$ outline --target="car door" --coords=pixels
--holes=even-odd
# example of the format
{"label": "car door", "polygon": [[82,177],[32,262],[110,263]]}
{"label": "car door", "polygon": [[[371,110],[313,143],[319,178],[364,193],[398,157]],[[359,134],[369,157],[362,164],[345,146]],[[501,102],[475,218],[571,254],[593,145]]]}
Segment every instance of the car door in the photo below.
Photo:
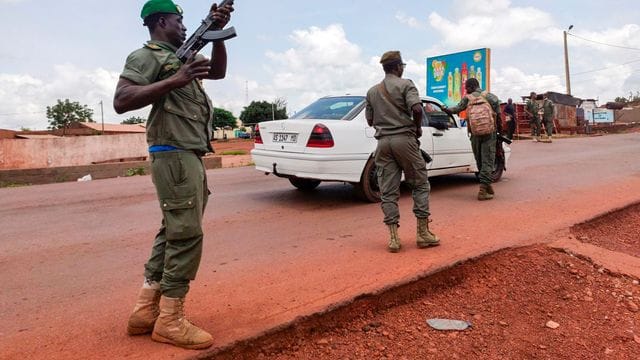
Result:
{"label": "car door", "polygon": [[470,142],[466,127],[460,127],[455,118],[447,114],[436,104],[430,107],[426,107],[426,114],[428,121],[428,132],[431,134],[433,143],[433,158],[432,169],[454,169],[471,165],[473,161]]}

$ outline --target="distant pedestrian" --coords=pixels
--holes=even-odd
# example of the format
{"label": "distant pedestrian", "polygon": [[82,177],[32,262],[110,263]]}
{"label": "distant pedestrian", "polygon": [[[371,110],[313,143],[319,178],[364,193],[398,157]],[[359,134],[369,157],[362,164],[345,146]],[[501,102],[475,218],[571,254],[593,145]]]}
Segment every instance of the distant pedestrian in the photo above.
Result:
{"label": "distant pedestrian", "polygon": [[478,80],[474,78],[469,78],[465,84],[466,94],[457,105],[452,108],[445,108],[445,112],[458,114],[467,108],[468,127],[471,135],[471,143],[479,174],[480,187],[477,197],[480,201],[493,199],[495,193],[492,185],[493,179],[492,174],[494,169],[496,152],[497,138],[497,133],[500,129],[500,102],[497,96],[486,91],[481,90]]}
{"label": "distant pedestrian", "polygon": [[383,54],[380,61],[386,74],[384,80],[367,91],[366,100],[366,118],[369,126],[373,126],[376,130],[375,137],[378,141],[375,153],[375,161],[382,202],[381,206],[384,214],[384,222],[388,227],[390,234],[388,251],[395,253],[402,247],[398,233],[400,215],[398,206],[401,180],[404,171],[405,182],[413,187],[412,195],[414,204],[413,211],[417,219],[417,235],[416,242],[419,249],[439,245],[439,238],[429,230],[429,199],[430,187],[425,161],[421,155],[418,139],[422,136],[423,106],[417,89],[411,80],[401,78],[405,67],[399,51],[390,51]]}
{"label": "distant pedestrian", "polygon": [[506,137],[512,140],[513,136],[516,131],[516,119],[515,104],[513,104],[512,100],[513,99],[509,98],[504,108],[505,118],[507,125],[507,132]]}
{"label": "distant pedestrian", "polygon": [[551,143],[552,141],[552,136],[554,128],[554,122],[553,124],[554,114],[554,105],[552,101],[548,97],[545,93],[542,106],[543,112],[543,121],[545,128],[547,136],[546,142]]}
{"label": "distant pedestrian", "polygon": [[531,135],[534,142],[538,142],[540,139],[540,135],[541,123],[539,113],[539,107],[536,101],[537,95],[535,92],[530,92],[530,98],[526,101],[525,111],[529,117],[529,122],[531,129]]}

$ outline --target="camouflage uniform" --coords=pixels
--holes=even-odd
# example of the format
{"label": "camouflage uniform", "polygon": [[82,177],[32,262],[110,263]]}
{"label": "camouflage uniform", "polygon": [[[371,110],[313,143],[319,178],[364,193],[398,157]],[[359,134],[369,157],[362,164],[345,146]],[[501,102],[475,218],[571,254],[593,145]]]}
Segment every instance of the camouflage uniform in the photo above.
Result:
{"label": "camouflage uniform", "polygon": [[[194,279],[200,263],[203,237],[202,224],[203,213],[207,203],[209,193],[207,185],[206,173],[202,157],[205,153],[213,151],[210,144],[212,131],[212,104],[199,81],[194,80],[187,85],[171,91],[160,100],[153,104],[147,123],[147,141],[150,146],[171,146],[177,150],[155,152],[151,153],[152,180],[155,186],[163,216],[162,224],[154,240],[151,255],[145,266],[145,278],[159,282],[163,295],[172,298],[183,298],[189,290],[189,281]],[[149,41],[144,47],[133,52],[128,57],[121,77],[140,85],[147,85],[167,78],[176,73],[182,64],[175,54],[176,48],[168,43],[157,41]]]}
{"label": "camouflage uniform", "polygon": [[543,119],[545,126],[547,134],[550,138],[552,135],[554,126],[553,122],[554,112],[554,105],[552,101],[546,98],[545,98],[542,105],[543,109]]}
{"label": "camouflage uniform", "polygon": [[[479,180],[481,184],[490,185],[493,181],[492,174],[494,169],[495,163],[497,137],[495,130],[493,133],[485,135],[477,135],[471,134],[471,145],[479,172]],[[500,101],[496,96],[490,93],[486,93],[486,100],[491,105],[496,117],[496,125],[500,120]],[[458,113],[466,109],[469,103],[469,99],[465,96],[457,105],[448,109],[453,113]],[[482,96],[482,91],[479,88],[470,95],[476,97]]]}
{"label": "camouflage uniform", "polygon": [[417,218],[427,218],[429,214],[429,198],[430,188],[425,161],[421,155],[418,140],[416,136],[416,127],[411,116],[411,108],[416,104],[422,104],[417,89],[411,80],[401,78],[392,74],[387,74],[383,82],[393,101],[407,111],[402,111],[388,101],[376,85],[367,92],[366,103],[367,118],[373,118],[373,124],[376,130],[375,136],[378,141],[375,157],[385,225],[398,224],[400,216],[398,206],[401,178],[403,171],[405,175],[405,182],[412,185],[413,190],[412,194],[414,203],[413,212]]}
{"label": "camouflage uniform", "polygon": [[532,115],[531,119],[529,120],[531,128],[531,134],[534,138],[540,136],[541,123],[540,118],[538,113],[539,109],[537,102],[533,99],[529,99],[526,103],[526,108]]}

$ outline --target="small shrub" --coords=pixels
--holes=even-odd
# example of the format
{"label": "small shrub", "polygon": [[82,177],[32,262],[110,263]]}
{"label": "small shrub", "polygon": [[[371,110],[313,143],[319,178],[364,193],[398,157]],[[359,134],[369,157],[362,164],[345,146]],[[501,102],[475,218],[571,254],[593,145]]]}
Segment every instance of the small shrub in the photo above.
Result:
{"label": "small shrub", "polygon": [[146,172],[144,167],[137,167],[135,168],[130,168],[126,170],[125,176],[128,177],[139,175],[146,175]]}

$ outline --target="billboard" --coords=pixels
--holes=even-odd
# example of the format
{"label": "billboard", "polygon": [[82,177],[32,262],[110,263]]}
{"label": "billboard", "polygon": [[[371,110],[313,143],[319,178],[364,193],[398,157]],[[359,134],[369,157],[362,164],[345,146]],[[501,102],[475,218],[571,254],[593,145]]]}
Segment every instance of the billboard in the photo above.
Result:
{"label": "billboard", "polygon": [[481,89],[489,91],[490,77],[490,48],[472,50],[426,58],[426,64],[427,74],[426,78],[427,88],[426,94],[439,100],[448,106],[453,106],[458,104],[462,97],[466,95],[464,84],[468,78],[475,78],[479,81]]}

